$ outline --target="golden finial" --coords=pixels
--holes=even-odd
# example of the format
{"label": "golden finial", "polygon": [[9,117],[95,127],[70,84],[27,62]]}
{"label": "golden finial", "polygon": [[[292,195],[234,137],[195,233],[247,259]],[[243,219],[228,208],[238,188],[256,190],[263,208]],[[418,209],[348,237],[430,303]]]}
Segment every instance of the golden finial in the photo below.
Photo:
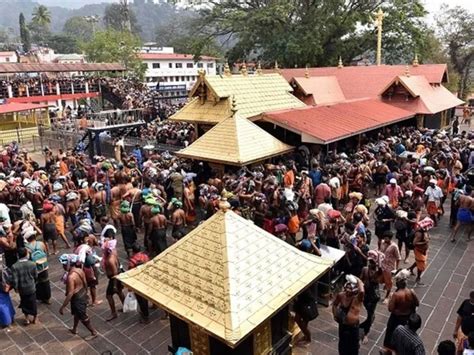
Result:
{"label": "golden finial", "polygon": [[232,75],[230,69],[228,62],[226,60],[226,63],[224,65],[224,76],[227,76],[228,77]]}
{"label": "golden finial", "polygon": [[244,61],[241,68],[241,73],[243,76],[247,76],[248,72],[247,71],[246,62]]}
{"label": "golden finial", "polygon": [[405,75],[406,77],[410,77],[409,66],[410,65],[406,65],[405,71]]}
{"label": "golden finial", "polygon": [[199,68],[198,73],[199,78],[203,79],[205,77],[206,73],[204,69],[200,69]]}
{"label": "golden finial", "polygon": [[235,115],[237,111],[237,106],[235,96],[234,94],[232,97],[232,102],[231,107],[232,117],[235,117]]}
{"label": "golden finial", "polygon": [[262,62],[258,61],[256,73],[258,75],[262,75],[263,71],[262,73],[261,63]]}
{"label": "golden finial", "polygon": [[[224,191],[223,189],[223,193],[220,195],[223,196],[220,199],[219,204],[218,202],[219,209],[223,211],[224,213],[228,211],[231,207],[230,203],[228,202],[226,197],[223,197]],[[226,192],[227,194],[227,191]]]}
{"label": "golden finial", "polygon": [[417,67],[419,64],[417,53],[415,53],[415,56],[412,64],[413,64],[414,67]]}
{"label": "golden finial", "polygon": [[309,72],[308,65],[306,65],[305,70],[305,78],[309,78]]}
{"label": "golden finial", "polygon": [[281,74],[281,71],[278,65],[278,63],[279,62],[275,61],[275,65],[274,68],[277,73]]}
{"label": "golden finial", "polygon": [[342,57],[340,56],[339,55],[338,68],[343,68],[343,66]]}
{"label": "golden finial", "polygon": [[375,24],[377,28],[377,44],[376,61],[378,66],[381,65],[382,49],[382,32],[383,24],[384,14],[381,8],[379,8],[378,12],[377,12],[375,20]]}

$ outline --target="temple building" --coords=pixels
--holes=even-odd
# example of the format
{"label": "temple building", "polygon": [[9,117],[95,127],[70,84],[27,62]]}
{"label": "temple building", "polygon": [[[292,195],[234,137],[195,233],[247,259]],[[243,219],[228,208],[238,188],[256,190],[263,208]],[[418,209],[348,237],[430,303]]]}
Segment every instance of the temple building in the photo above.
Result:
{"label": "temple building", "polygon": [[221,210],[149,262],[117,277],[128,287],[170,313],[172,348],[184,347],[193,351],[195,355],[228,355],[290,354],[292,337],[289,310],[289,304],[295,297],[320,278],[332,265],[332,261],[303,252],[254,225],[252,221],[246,219],[227,209],[229,204],[221,200]]}

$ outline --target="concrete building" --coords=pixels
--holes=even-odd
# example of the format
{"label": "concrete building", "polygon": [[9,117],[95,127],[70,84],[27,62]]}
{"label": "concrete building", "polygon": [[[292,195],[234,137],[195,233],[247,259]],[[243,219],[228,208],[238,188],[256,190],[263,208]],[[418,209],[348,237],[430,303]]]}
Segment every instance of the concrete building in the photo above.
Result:
{"label": "concrete building", "polygon": [[193,55],[189,54],[182,54],[174,53],[173,48],[169,47],[158,47],[148,46],[143,49],[139,55],[143,62],[147,68],[145,78],[147,85],[151,88],[155,88],[165,96],[170,97],[186,97],[197,79],[199,70],[204,70],[207,75],[216,75],[216,58],[207,56],[200,57],[198,61],[195,61]]}
{"label": "concrete building", "polygon": [[0,63],[14,63],[18,62],[18,58],[19,60],[17,53],[13,51],[0,51]]}

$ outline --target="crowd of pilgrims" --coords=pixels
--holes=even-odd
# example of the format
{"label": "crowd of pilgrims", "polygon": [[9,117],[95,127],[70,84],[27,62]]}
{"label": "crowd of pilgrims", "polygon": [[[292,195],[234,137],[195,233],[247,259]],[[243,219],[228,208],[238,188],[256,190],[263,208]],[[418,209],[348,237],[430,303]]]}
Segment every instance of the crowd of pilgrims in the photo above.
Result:
{"label": "crowd of pilgrims", "polygon": [[[355,354],[359,345],[359,331],[363,342],[367,342],[377,306],[387,304],[391,313],[384,341],[386,349],[396,350],[400,329],[396,326],[416,322],[418,302],[415,291],[407,289],[407,279],[413,277],[416,286],[423,287],[422,276],[429,260],[430,229],[436,226],[440,218],[448,218],[453,229],[452,240],[463,226],[472,227],[471,176],[468,169],[474,166],[474,146],[470,132],[453,135],[440,131],[403,127],[385,131],[363,139],[360,146],[343,152],[314,150],[302,145],[293,154],[274,159],[272,163],[227,171],[219,176],[206,162],[183,160],[166,152],[144,151],[137,146],[131,154],[112,159],[96,156],[90,161],[86,155],[72,150],[56,154],[46,149],[44,162],[35,162],[15,144],[8,145],[0,156],[0,247],[4,261],[2,303],[9,301],[8,290],[14,287],[19,293],[26,324],[37,321],[36,299],[49,304],[51,295],[47,262],[63,248],[60,261],[65,267],[66,299],[61,311],[70,302],[74,320],[73,334],[80,320],[95,337],[96,332],[87,315],[87,304],[100,304],[96,290],[101,269],[106,274],[108,281],[106,296],[111,311],[110,320],[118,317],[113,295],[124,301],[122,285],[113,277],[123,271],[118,254],[126,253],[131,268],[150,260],[218,210],[223,197],[229,202],[231,210],[299,249],[320,256],[322,245],[344,250],[345,255],[334,271],[347,275],[343,291],[336,296],[332,311],[339,322],[340,354]],[[304,335],[302,341],[311,341],[308,322],[316,316],[305,313],[303,304],[315,294],[302,293],[294,302],[295,318]],[[35,282],[25,289],[20,281],[29,258]],[[136,295],[143,322],[148,320],[148,305],[146,300]],[[3,326],[10,325],[15,311],[8,306],[9,316],[2,315]],[[367,319],[359,323],[359,309],[366,307]],[[463,334],[457,324],[458,340],[466,342],[468,333]],[[451,199],[450,210],[445,211],[447,198]],[[416,354],[422,354],[418,343]]]}

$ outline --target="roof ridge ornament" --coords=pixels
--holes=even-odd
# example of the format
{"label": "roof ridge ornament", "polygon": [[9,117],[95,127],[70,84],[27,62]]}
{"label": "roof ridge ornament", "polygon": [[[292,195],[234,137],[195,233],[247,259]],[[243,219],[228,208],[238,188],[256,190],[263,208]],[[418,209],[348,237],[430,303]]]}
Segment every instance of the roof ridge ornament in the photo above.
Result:
{"label": "roof ridge ornament", "polygon": [[405,70],[405,75],[406,77],[410,77],[409,65],[406,65]]}
{"label": "roof ridge ornament", "polygon": [[246,76],[248,75],[247,69],[246,62],[244,61],[241,68],[241,75]]}
{"label": "roof ridge ornament", "polygon": [[417,67],[419,65],[418,56],[416,52],[415,55],[412,65],[415,67]]}
{"label": "roof ridge ornament", "polygon": [[343,66],[342,57],[340,56],[339,55],[338,68],[343,68]]}
{"label": "roof ridge ornament", "polygon": [[232,117],[236,118],[237,107],[235,95],[233,95],[232,98],[231,109]]}
{"label": "roof ridge ornament", "polygon": [[228,62],[226,61],[224,65],[224,76],[227,77],[231,77],[232,75]]}
{"label": "roof ridge ornament", "polygon": [[274,69],[277,73],[281,74],[281,71],[278,64],[277,60],[275,60],[275,64]]}
{"label": "roof ridge ornament", "polygon": [[305,72],[305,78],[309,78],[310,77],[309,74],[309,70],[308,65],[306,65]]}
{"label": "roof ridge ornament", "polygon": [[261,66],[261,62],[259,60],[257,66],[256,74],[260,76],[263,74]]}

